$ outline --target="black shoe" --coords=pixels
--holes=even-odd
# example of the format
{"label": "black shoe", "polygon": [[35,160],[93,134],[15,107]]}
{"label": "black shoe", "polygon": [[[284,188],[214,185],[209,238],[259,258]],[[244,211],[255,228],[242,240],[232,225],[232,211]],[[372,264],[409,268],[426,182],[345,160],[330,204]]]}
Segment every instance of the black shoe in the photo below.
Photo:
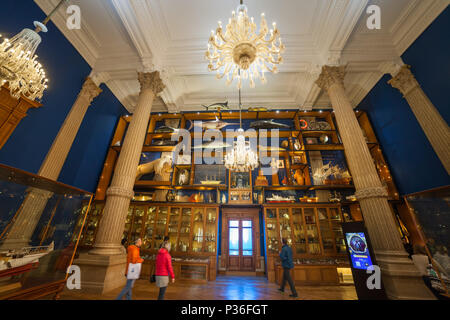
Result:
{"label": "black shoe", "polygon": [[298,296],[298,294],[293,294],[289,295],[290,297],[297,298]]}
{"label": "black shoe", "polygon": [[279,291],[283,293],[284,293],[284,290],[280,288],[277,290]]}

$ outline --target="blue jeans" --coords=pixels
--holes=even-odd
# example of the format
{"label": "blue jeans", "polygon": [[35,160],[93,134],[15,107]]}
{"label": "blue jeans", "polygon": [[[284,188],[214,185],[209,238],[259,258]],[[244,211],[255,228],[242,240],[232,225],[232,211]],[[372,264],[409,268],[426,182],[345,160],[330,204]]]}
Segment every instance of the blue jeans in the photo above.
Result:
{"label": "blue jeans", "polygon": [[132,300],[132,291],[134,284],[136,280],[134,279],[127,279],[127,281],[126,285],[120,293],[116,299],[117,300],[122,300],[123,296],[126,295],[126,299],[128,300]]}

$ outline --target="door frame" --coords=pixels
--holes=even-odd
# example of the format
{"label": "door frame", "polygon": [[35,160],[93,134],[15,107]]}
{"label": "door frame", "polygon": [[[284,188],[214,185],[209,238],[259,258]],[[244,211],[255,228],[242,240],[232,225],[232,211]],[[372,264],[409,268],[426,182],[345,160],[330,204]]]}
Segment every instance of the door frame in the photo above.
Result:
{"label": "door frame", "polygon": [[221,268],[222,268],[228,271],[229,251],[229,220],[243,220],[247,219],[252,221],[253,232],[253,257],[254,261],[253,266],[254,266],[253,271],[255,271],[261,268],[260,264],[261,262],[261,250],[260,241],[261,237],[260,230],[260,221],[259,217],[260,213],[260,207],[238,207],[226,207],[222,208],[222,225],[221,256]]}

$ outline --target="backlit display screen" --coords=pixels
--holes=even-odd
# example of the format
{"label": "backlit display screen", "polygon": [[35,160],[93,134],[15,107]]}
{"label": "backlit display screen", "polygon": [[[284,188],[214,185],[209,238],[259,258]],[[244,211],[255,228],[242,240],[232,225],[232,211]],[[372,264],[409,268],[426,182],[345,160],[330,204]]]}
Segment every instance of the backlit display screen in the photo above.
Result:
{"label": "backlit display screen", "polygon": [[372,263],[367,242],[365,234],[362,232],[355,233],[345,233],[347,243],[347,247],[349,251],[353,267],[353,268],[366,270]]}

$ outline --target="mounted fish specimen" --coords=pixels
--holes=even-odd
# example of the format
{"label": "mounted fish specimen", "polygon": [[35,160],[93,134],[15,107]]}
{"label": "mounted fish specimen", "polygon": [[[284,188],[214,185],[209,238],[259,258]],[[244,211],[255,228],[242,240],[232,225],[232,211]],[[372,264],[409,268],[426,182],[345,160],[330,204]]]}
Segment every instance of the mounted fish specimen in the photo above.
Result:
{"label": "mounted fish specimen", "polygon": [[163,139],[159,140],[155,140],[152,144],[152,145],[157,146],[173,146],[177,144],[177,141],[173,141],[168,139]]}
{"label": "mounted fish specimen", "polygon": [[204,130],[209,130],[207,129],[214,130],[220,130],[227,126],[232,125],[239,125],[236,123],[229,123],[219,120],[216,116],[216,119],[211,121],[199,121],[193,122],[191,119],[191,125],[189,129],[187,130],[191,130],[194,127],[201,127],[203,131]]}
{"label": "mounted fish specimen", "polygon": [[267,112],[269,109],[265,107],[251,107],[246,111],[253,112]]}
{"label": "mounted fish specimen", "polygon": [[228,110],[230,109],[228,105],[228,101],[224,103],[215,103],[208,106],[202,105],[207,111],[212,110],[216,110],[220,112],[222,110]]}
{"label": "mounted fish specimen", "polygon": [[261,146],[259,147],[261,151],[277,151],[281,152],[286,151],[286,149],[278,147],[266,146]]}
{"label": "mounted fish specimen", "polygon": [[272,120],[261,120],[253,122],[250,125],[251,128],[256,129],[290,129],[291,127],[287,125],[275,122],[274,122],[273,118]]}
{"label": "mounted fish specimen", "polygon": [[178,132],[179,129],[167,126],[162,126],[158,128],[153,132],[158,133],[174,133]]}

